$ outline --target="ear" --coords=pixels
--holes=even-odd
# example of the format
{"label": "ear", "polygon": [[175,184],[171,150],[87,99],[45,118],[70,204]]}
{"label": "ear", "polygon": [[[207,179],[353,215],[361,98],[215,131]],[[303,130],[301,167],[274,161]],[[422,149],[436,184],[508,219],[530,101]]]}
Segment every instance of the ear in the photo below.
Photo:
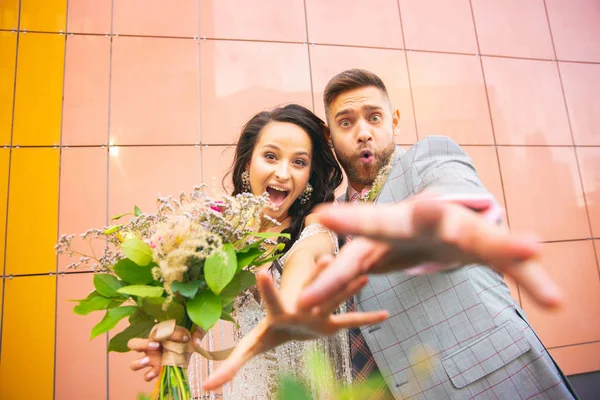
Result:
{"label": "ear", "polygon": [[392,113],[392,119],[394,136],[395,136],[399,133],[400,125],[400,113],[398,109],[394,109]]}
{"label": "ear", "polygon": [[325,125],[324,128],[324,132],[325,138],[330,147],[333,148],[332,138],[331,135],[331,131],[328,125]]}

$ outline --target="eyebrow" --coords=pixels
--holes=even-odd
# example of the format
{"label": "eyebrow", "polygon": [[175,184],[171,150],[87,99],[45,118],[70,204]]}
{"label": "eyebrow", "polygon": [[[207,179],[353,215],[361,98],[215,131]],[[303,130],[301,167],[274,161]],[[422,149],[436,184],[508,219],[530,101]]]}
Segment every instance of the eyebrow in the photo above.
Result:
{"label": "eyebrow", "polygon": [[[261,147],[264,149],[265,148],[271,148],[276,150],[280,150],[282,149],[278,146],[274,144],[267,144]],[[299,151],[293,154],[296,155],[304,155],[309,158],[310,158],[310,154],[308,152],[304,151]]]}
{"label": "eyebrow", "polygon": [[[339,111],[335,114],[334,119],[336,119],[340,116],[352,113],[353,109],[351,108],[346,108]],[[362,106],[361,109],[365,109],[369,111],[376,111],[384,109],[380,106],[374,105],[367,105],[369,104]]]}

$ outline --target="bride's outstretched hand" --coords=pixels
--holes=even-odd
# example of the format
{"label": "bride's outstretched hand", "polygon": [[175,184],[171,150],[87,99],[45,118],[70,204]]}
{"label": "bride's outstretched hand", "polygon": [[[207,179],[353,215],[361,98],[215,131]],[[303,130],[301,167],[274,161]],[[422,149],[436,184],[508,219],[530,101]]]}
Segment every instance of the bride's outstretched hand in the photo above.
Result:
{"label": "bride's outstretched hand", "polygon": [[[353,280],[342,290],[332,297],[312,308],[303,308],[299,307],[296,300],[300,293],[294,295],[295,299],[285,298],[286,294],[276,288],[270,273],[266,271],[262,271],[257,274],[257,283],[266,312],[266,317],[238,343],[232,353],[203,384],[203,388],[207,390],[216,389],[232,379],[240,368],[253,357],[288,341],[293,340],[308,340],[330,335],[342,329],[372,324],[385,320],[388,316],[387,311],[367,312],[357,312],[338,314],[333,314],[340,304],[362,289],[367,284],[367,276],[360,276]],[[331,256],[321,258],[317,264],[317,271],[319,271],[332,260]]]}

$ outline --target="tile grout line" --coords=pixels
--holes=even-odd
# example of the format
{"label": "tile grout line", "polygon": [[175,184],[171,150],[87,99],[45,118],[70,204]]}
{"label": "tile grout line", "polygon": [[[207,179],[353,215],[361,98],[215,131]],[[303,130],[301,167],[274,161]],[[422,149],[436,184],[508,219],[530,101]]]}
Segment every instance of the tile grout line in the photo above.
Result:
{"label": "tile grout line", "polygon": [[[312,64],[310,46],[310,42],[308,24],[308,20],[306,0],[303,0],[305,25],[306,40],[305,44],[307,49],[308,60],[309,72],[309,78],[310,82],[311,94],[312,109],[313,113],[316,113],[315,104],[315,97],[313,80],[312,71]],[[326,118],[327,120],[327,115]]]}
{"label": "tile grout line", "polygon": [[[4,232],[4,250],[3,259],[4,263],[3,268],[3,277],[6,277],[7,267],[6,265],[7,261],[8,233],[9,211],[10,190],[12,166],[12,162],[14,123],[16,98],[17,80],[17,73],[20,38],[20,31],[21,1],[19,1],[18,12],[15,51],[15,66],[13,75],[14,81],[13,88],[12,111],[11,117],[10,140],[10,144],[8,162],[8,170],[7,187],[6,208]],[[4,318],[6,311],[4,307],[6,294],[6,278],[2,279],[2,291],[0,323],[0,364],[2,359],[2,351]]]}
{"label": "tile grout line", "polygon": [[[552,45],[553,52],[555,59],[556,70],[558,75],[559,81],[569,128],[570,135],[573,146],[573,151],[575,158],[579,178],[579,182],[581,190],[587,218],[590,237],[593,237],[593,232],[590,212],[586,196],[585,188],[582,171],[581,164],[577,150],[568,103],[564,86],[564,84],[556,50],[553,31],[551,25],[546,0],[544,0],[543,3]],[[597,256],[594,243],[592,243],[593,250],[595,255],[596,268],[600,280],[600,263]]]}
{"label": "tile grout line", "polygon": [[[493,116],[485,72],[485,69],[483,63],[483,58],[481,54],[481,47],[478,35],[476,20],[474,12],[472,0],[469,0],[470,9],[477,48],[477,57],[479,60],[486,100],[489,115],[489,119],[492,132],[492,136],[494,141],[494,148],[496,156],[499,175],[504,203],[504,215],[506,219],[509,230],[510,232],[510,221],[508,209],[508,205],[505,188],[504,179],[501,166],[499,150],[496,135]],[[519,286],[517,283],[517,294],[519,305],[523,304]]]}
{"label": "tile grout line", "polygon": [[[406,69],[407,71],[407,77],[409,88],[410,97],[412,110],[413,123],[415,128],[415,132],[417,143],[419,140],[419,133],[417,123],[416,112],[414,100],[414,95],[412,86],[412,82],[410,73],[410,69],[408,57],[408,50],[403,50]],[[401,11],[400,0],[396,1],[398,11],[398,15],[402,37],[402,43],[404,48],[406,49],[406,42],[405,35],[403,27],[402,15]]]}

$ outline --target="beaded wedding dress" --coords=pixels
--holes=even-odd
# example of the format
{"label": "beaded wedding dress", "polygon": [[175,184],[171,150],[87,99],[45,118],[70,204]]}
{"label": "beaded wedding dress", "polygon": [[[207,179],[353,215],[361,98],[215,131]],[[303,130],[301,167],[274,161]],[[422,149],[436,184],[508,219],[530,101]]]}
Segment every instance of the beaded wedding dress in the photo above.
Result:
{"label": "beaded wedding dress", "polygon": [[[196,355],[192,358],[188,372],[194,398],[238,400],[266,400],[274,398],[279,379],[282,374],[290,374],[300,378],[310,387],[314,399],[318,398],[317,393],[322,393],[324,388],[335,380],[344,384],[350,383],[351,377],[350,351],[347,330],[343,330],[331,336],[309,341],[292,341],[253,358],[238,372],[233,381],[224,387],[222,393],[201,393],[200,388],[202,378],[218,367],[218,363],[204,361]],[[265,316],[263,308],[252,293],[247,294],[235,300],[235,317],[239,325],[239,329],[235,329],[233,333],[236,342],[253,329]],[[332,367],[332,372],[327,375],[315,377],[306,366],[306,355],[313,350],[326,357]],[[335,244],[335,254],[338,252],[337,236],[325,227],[312,223],[303,230],[296,244],[312,235],[326,232]],[[286,256],[280,259],[280,264],[285,268]],[[275,279],[278,284],[281,276],[275,271]],[[339,312],[345,312],[345,306],[341,305]],[[221,332],[222,339],[226,332]]]}

